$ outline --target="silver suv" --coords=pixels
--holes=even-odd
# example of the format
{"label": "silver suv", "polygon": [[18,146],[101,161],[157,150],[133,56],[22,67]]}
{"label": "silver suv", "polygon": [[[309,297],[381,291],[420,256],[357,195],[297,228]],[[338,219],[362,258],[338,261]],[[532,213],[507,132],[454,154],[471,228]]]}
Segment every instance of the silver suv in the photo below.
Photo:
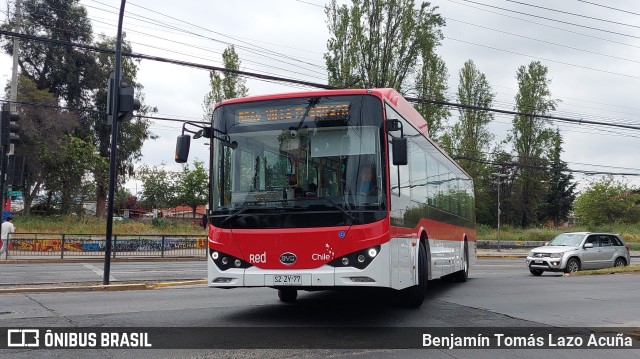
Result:
{"label": "silver suv", "polygon": [[574,232],[560,234],[544,246],[535,248],[527,255],[527,265],[531,273],[536,276],[540,276],[545,271],[572,273],[584,269],[596,269],[616,266],[625,266],[630,264],[630,255],[629,248],[618,234],[606,233]]}

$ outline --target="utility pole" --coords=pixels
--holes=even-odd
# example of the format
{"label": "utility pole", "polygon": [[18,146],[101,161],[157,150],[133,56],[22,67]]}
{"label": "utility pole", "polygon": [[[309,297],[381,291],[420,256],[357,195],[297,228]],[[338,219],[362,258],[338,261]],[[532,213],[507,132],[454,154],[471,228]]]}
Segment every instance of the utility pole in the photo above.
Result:
{"label": "utility pole", "polygon": [[[15,37],[13,39],[13,60],[12,77],[10,99],[12,101],[11,106],[11,112],[16,113],[17,90],[18,84],[18,71],[19,49],[19,38]],[[20,32],[21,22],[21,0],[16,0],[15,5],[15,32],[18,33]]]}
{"label": "utility pole", "polygon": [[[10,117],[9,113],[12,115],[16,115],[17,111],[16,107],[18,83],[18,71],[19,49],[19,37],[13,37],[13,56],[12,79],[10,89],[10,99],[9,112],[5,115]],[[2,144],[2,157],[0,157],[0,176],[2,177],[0,180],[0,223],[4,221],[5,201],[6,168],[9,160],[9,155],[13,152],[12,147],[14,145],[8,142]],[[20,34],[21,26],[21,0],[16,0],[15,5],[15,32]],[[3,132],[2,136],[7,136]],[[10,121],[10,119],[6,119],[6,121]]]}
{"label": "utility pole", "polygon": [[119,99],[121,78],[122,44],[122,24],[126,0],[121,0],[117,33],[117,39],[115,53],[115,71],[114,78],[113,95],[110,99],[112,102],[112,119],[111,123],[112,127],[111,135],[110,154],[109,183],[107,209],[105,245],[105,258],[103,274],[103,284],[108,286],[110,275],[110,260],[112,245],[111,239],[112,235],[114,198],[117,173],[116,164],[117,157],[116,155],[117,149],[118,129]]}
{"label": "utility pole", "polygon": [[507,177],[507,174],[497,173],[493,173],[490,175],[494,176],[498,178],[497,199],[497,238],[498,244],[497,251],[499,252],[501,251],[500,230],[500,219],[501,215],[500,204],[500,196],[501,180],[503,177]]}
{"label": "utility pole", "polygon": [[112,125],[110,149],[109,183],[107,205],[107,210],[105,244],[105,258],[103,276],[103,284],[108,286],[110,274],[110,259],[112,247],[111,239],[112,235],[113,217],[115,188],[117,181],[117,168],[116,163],[117,157],[118,123],[121,121],[129,121],[133,116],[133,111],[139,110],[141,105],[140,101],[135,99],[133,86],[122,83],[122,26],[124,11],[126,0],[121,0],[115,54],[115,68],[112,76],[109,80],[108,111],[108,123]]}

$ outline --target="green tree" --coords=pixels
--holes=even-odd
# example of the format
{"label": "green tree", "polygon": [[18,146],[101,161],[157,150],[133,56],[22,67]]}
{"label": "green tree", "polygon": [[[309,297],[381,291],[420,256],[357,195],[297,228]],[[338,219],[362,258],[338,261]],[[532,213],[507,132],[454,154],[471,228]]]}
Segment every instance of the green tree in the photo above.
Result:
{"label": "green tree", "polygon": [[610,175],[594,182],[581,194],[576,199],[574,205],[575,213],[580,222],[592,225],[610,225],[618,223],[638,223],[640,220],[640,190],[631,188],[627,183],[615,180]]}
{"label": "green tree", "polygon": [[138,178],[142,181],[143,189],[142,200],[141,202],[143,207],[148,209],[165,208],[175,204],[176,192],[176,187],[172,179],[172,174],[168,172],[161,166],[155,166],[151,167],[147,166],[143,166],[138,172]]}
{"label": "green tree", "polygon": [[[458,162],[474,180],[474,187],[476,198],[476,207],[478,221],[482,223],[490,223],[492,215],[489,214],[489,204],[494,202],[489,192],[490,184],[493,180],[491,176],[491,169],[486,163],[487,155],[494,137],[488,128],[489,123],[493,120],[493,114],[489,112],[471,109],[459,108],[459,121],[452,126],[450,133],[450,140],[449,151],[458,161]],[[463,105],[479,107],[491,107],[495,96],[484,74],[478,70],[472,60],[468,60],[459,72],[459,82],[457,94],[458,102]]]}
{"label": "green tree", "polygon": [[[57,101],[49,90],[38,90],[33,80],[29,77],[20,75],[18,79],[18,100],[29,103],[18,107],[21,117],[20,123],[22,144],[16,147],[16,153],[25,156],[25,173],[24,214],[29,214],[32,201],[43,189],[50,186],[44,181],[54,176],[61,176],[61,172],[48,173],[57,167],[57,161],[62,155],[62,144],[77,124],[75,117],[67,111],[60,110],[55,108]],[[56,182],[62,182],[63,178],[59,178]]]}
{"label": "green tree", "polygon": [[[64,103],[65,106],[78,108],[78,111],[66,111],[64,119],[73,129],[71,133],[81,141],[92,145],[103,160],[84,172],[91,171],[96,184],[97,216],[104,216],[108,178],[108,166],[110,135],[110,127],[105,124],[107,77],[114,67],[114,54],[99,54],[75,47],[53,45],[39,41],[27,40],[21,42],[21,51],[19,61],[21,75],[31,79],[37,90],[50,92],[55,99],[55,104]],[[22,32],[27,34],[47,37],[61,41],[93,45],[93,34],[86,10],[77,0],[40,0],[24,3]],[[142,145],[145,140],[153,137],[149,131],[149,121],[138,119],[121,124],[118,145],[117,169],[120,185],[133,173],[133,162],[140,158]],[[123,63],[123,81],[134,85],[137,97],[143,102],[142,86],[136,82],[137,65],[133,60],[124,58]],[[62,201],[77,197],[77,193],[82,187],[83,175],[67,178],[61,194]],[[38,153],[38,144],[47,141],[47,137],[41,132],[33,132],[31,147],[27,143],[23,150],[27,153]],[[102,36],[95,45],[109,49],[115,48],[115,40]],[[2,47],[8,54],[11,50],[11,43],[6,39]],[[155,110],[143,105],[139,113],[143,114]],[[122,51],[131,51],[130,43],[124,42]],[[2,25],[5,29],[13,27],[12,20]],[[63,204],[62,208],[70,208],[69,204]],[[58,166],[50,166],[54,172]],[[50,179],[54,174],[46,174]]]}
{"label": "green tree", "polygon": [[[226,99],[248,96],[248,90],[246,83],[246,79],[236,74],[230,73],[226,73],[222,74],[215,71],[210,71],[209,75],[211,91],[206,94],[203,102],[204,118],[206,121],[210,121],[215,103],[221,102]],[[225,49],[222,55],[223,65],[226,69],[236,70],[240,69],[241,62],[237,54],[233,45]]]}
{"label": "green tree", "polygon": [[[448,73],[445,62],[430,48],[424,52],[422,59],[422,66],[419,71],[416,82],[416,93],[419,98],[440,101],[446,101],[446,97]],[[431,138],[437,141],[441,136],[445,126],[444,123],[450,115],[449,110],[445,106],[427,103],[417,103],[414,108],[427,120],[429,134]]]}
{"label": "green tree", "polygon": [[576,183],[572,182],[573,178],[572,174],[568,170],[567,163],[561,160],[562,144],[563,142],[559,130],[556,130],[553,140],[553,146],[551,149],[550,157],[551,167],[549,179],[548,190],[545,203],[545,212],[546,218],[552,219],[556,228],[561,221],[567,220],[575,198],[575,193]]}
{"label": "green tree", "polygon": [[[88,50],[75,47],[53,45],[49,43],[35,40],[21,39],[18,63],[22,74],[32,79],[38,90],[48,90],[58,99],[64,99],[66,106],[73,107],[83,107],[89,105],[91,101],[91,94],[85,90],[96,86],[94,75],[95,64],[93,53]],[[92,44],[92,30],[91,23],[86,10],[77,0],[40,0],[23,2],[21,32],[25,34],[37,36],[45,36],[53,40],[84,44]],[[12,54],[12,39],[5,36],[3,47],[6,54]],[[11,19],[1,27],[6,30],[11,30],[15,28],[14,19]]]}
{"label": "green tree", "polygon": [[195,160],[193,164],[194,168],[193,170],[189,168],[188,164],[184,164],[180,173],[177,186],[178,200],[179,203],[191,207],[193,216],[195,219],[197,206],[200,205],[206,204],[208,200],[208,175],[206,170],[205,170],[203,162]]}
{"label": "green tree", "polygon": [[136,197],[131,193],[131,191],[123,187],[119,187],[115,192],[114,201],[114,209],[117,211],[128,209],[136,209],[129,206],[131,204],[136,201],[132,201],[131,199]]}
{"label": "green tree", "polygon": [[548,126],[548,120],[540,117],[555,109],[557,101],[552,99],[549,87],[548,68],[537,61],[533,61],[527,66],[522,66],[517,70],[518,92],[516,96],[516,111],[529,115],[515,115],[513,122],[513,127],[508,138],[513,146],[518,157],[519,169],[519,174],[514,183],[514,190],[513,195],[510,199],[513,204],[514,218],[514,225],[525,227],[536,222],[544,201],[547,190],[544,183],[548,181],[548,174],[534,167],[546,166],[548,164],[545,158],[554,133]]}
{"label": "green tree", "polygon": [[[23,39],[20,44],[20,52],[18,60],[20,75],[30,79],[35,86],[35,90],[49,92],[56,100],[56,104],[63,100],[65,106],[83,108],[91,103],[91,92],[86,90],[95,87],[94,75],[95,64],[92,52],[76,47],[57,46],[40,41]],[[92,40],[92,27],[85,8],[76,0],[43,0],[23,3],[21,29],[22,33],[38,36],[45,36],[54,40],[84,44],[90,44]],[[74,194],[81,186],[82,176],[67,179],[67,185],[61,188],[61,208],[64,214],[71,210],[71,199],[78,197]],[[51,137],[41,131],[31,132],[31,148],[27,145],[19,151],[35,154],[43,146],[39,144]],[[58,120],[69,122],[60,126],[70,125],[76,126],[82,113],[74,111],[67,111],[64,117],[58,116]],[[5,38],[2,49],[8,54],[12,52],[12,42],[10,38]],[[14,19],[10,19],[1,26],[11,31],[14,27]],[[46,174],[51,179],[54,174]],[[35,137],[43,134],[42,138]]]}
{"label": "green tree", "polygon": [[[105,213],[109,179],[108,164],[110,154],[111,126],[107,124],[106,112],[107,82],[110,73],[115,67],[115,56],[110,53],[99,53],[96,57],[95,77],[99,85],[93,92],[93,102],[97,115],[82,117],[81,125],[76,132],[78,137],[87,139],[96,147],[99,154],[105,161],[103,166],[97,166],[92,170],[96,185],[97,217],[104,217]],[[150,132],[150,122],[140,117],[134,117],[131,121],[119,122],[118,148],[116,168],[118,176],[118,185],[122,185],[127,178],[134,175],[134,163],[140,159],[142,147],[146,140],[158,138]],[[140,99],[141,107],[137,114],[142,115],[158,111],[156,108],[148,106],[144,102],[143,86],[136,81],[138,62],[128,58],[123,58],[122,65],[122,82],[133,86],[136,98]],[[97,46],[110,49],[115,47],[115,38],[100,36]],[[123,40],[122,48],[124,52],[132,51],[130,43]]]}
{"label": "green tree", "polygon": [[[324,56],[327,65],[329,85],[341,87],[350,87],[371,88],[392,87],[403,93],[414,88],[416,68],[420,59],[431,54],[442,38],[440,29],[446,22],[427,2],[422,2],[416,10],[414,0],[352,0],[352,6],[338,5],[336,0],[332,0],[325,8],[330,36],[327,45],[327,51]],[[423,59],[422,63],[430,62]]]}
{"label": "green tree", "polygon": [[[42,154],[46,163],[51,167],[46,169],[45,174],[46,189],[51,192],[60,193],[60,212],[67,215],[73,211],[79,212],[82,206],[76,199],[75,193],[82,188],[82,180],[89,169],[104,164],[92,144],[72,135],[66,135],[60,142],[60,151],[53,153],[48,153]],[[72,191],[68,189],[69,183],[73,181],[78,187]]]}

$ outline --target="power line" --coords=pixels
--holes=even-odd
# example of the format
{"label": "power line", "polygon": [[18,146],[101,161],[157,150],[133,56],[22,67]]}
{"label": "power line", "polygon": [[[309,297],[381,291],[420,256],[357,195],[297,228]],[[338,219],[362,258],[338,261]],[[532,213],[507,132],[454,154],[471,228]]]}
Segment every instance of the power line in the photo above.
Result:
{"label": "power line", "polygon": [[571,30],[550,25],[537,22],[519,17],[513,16],[506,14],[470,5],[471,4],[461,3],[451,0],[449,2],[459,5],[490,13],[520,21],[529,23],[561,31],[578,35],[585,37],[596,39],[629,47],[640,48],[640,46],[617,41],[583,33]]}
{"label": "power line", "polygon": [[505,0],[505,1],[514,3],[526,6],[542,9],[549,11],[557,12],[578,17],[586,18],[588,19],[605,22],[624,26],[636,28],[640,28],[640,26],[623,23],[609,20],[600,18],[593,17],[585,15],[573,13],[556,9],[549,8],[541,6],[525,3],[513,0]]}
{"label": "power line", "polygon": [[513,10],[491,5],[478,2],[470,0],[462,0],[468,2],[482,6],[498,9],[523,15],[561,23],[573,26],[585,28],[589,29],[613,34],[633,38],[640,39],[640,36],[636,36],[632,35],[598,28],[574,23],[566,21],[550,18],[546,17]]}
{"label": "power line", "polygon": [[513,54],[524,56],[531,58],[538,59],[551,62],[569,66],[574,67],[615,75],[629,78],[640,79],[640,76],[629,75],[606,70],[589,67],[565,62],[556,60],[549,59],[521,53],[515,51],[507,50],[486,45],[479,44],[468,41],[458,39],[449,37],[443,37],[446,39],[459,42],[473,45],[490,49]]}
{"label": "power line", "polygon": [[[150,60],[167,63],[175,64],[190,67],[204,69],[211,71],[217,71],[262,79],[293,83],[317,88],[332,89],[337,89],[337,87],[321,84],[300,80],[262,74],[238,70],[229,69],[222,67],[213,66],[178,60],[174,60],[158,56],[154,56],[137,53],[129,53],[123,52],[122,55],[127,57]],[[107,49],[91,45],[82,44],[69,42],[47,38],[25,34],[16,33],[11,31],[0,30],[0,35],[15,37],[36,41],[40,41],[62,46],[67,46],[76,47],[98,52],[107,53],[114,53],[113,49]]]}
{"label": "power line", "polygon": [[[262,52],[257,52],[256,50],[246,46],[240,45],[206,36],[178,27],[173,24],[164,22],[129,11],[126,11],[133,21],[138,21],[160,27],[159,31],[166,31],[167,28],[175,30],[171,33],[178,34],[187,35],[198,38],[202,38],[227,45],[233,45],[237,48],[259,56],[264,57],[304,69],[310,71],[318,73],[317,71],[279,59],[268,56],[264,53],[265,51],[269,54],[307,64],[319,69],[326,70],[323,66],[311,63],[268,49],[254,45],[227,35],[206,29],[178,19],[177,20],[197,28],[205,30],[245,43],[262,50]],[[146,34],[129,28],[125,28],[128,32],[133,32],[157,38],[168,41],[184,44],[176,41],[170,40],[153,35]],[[117,14],[116,12],[85,4],[83,6],[110,13]],[[116,27],[109,22],[95,20],[95,18],[88,18],[95,22],[104,24]],[[90,0],[102,5],[117,9],[116,7],[94,0]],[[51,7],[49,8],[67,12],[67,10],[59,8]],[[163,15],[172,18],[159,12],[146,9],[149,11]],[[59,29],[61,31],[69,32],[71,30]],[[275,67],[271,65],[264,65],[266,66]]]}
{"label": "power line", "polygon": [[514,162],[503,162],[493,161],[463,156],[454,156],[453,159],[456,160],[465,160],[480,163],[499,166],[510,167],[514,167],[536,169],[549,171],[560,170],[561,172],[565,172],[578,173],[590,175],[601,175],[624,176],[640,176],[640,173],[621,173],[617,172],[597,171],[581,170],[577,170],[566,168],[559,168],[544,166],[530,165]]}
{"label": "power line", "polygon": [[488,30],[497,32],[530,40],[548,44],[570,49],[602,56],[636,63],[640,63],[640,61],[601,53],[593,51],[553,42],[535,38],[523,35],[501,30],[496,29],[455,19],[449,18],[444,19],[449,20]]}
{"label": "power line", "polygon": [[[145,10],[177,21],[194,27],[199,29],[219,35],[225,37],[229,38],[238,42],[243,43],[256,48],[262,50],[275,54],[281,57],[296,61],[307,64],[313,66],[317,66],[317,65],[295,58],[286,54],[279,53],[270,49],[255,45],[249,42],[240,39],[236,37],[227,35],[223,33],[218,32],[189,22],[145,7],[134,3],[130,3],[131,5]],[[95,0],[90,0],[107,6],[110,6]],[[143,17],[145,16],[137,15]]]}
{"label": "power line", "polygon": [[295,0],[295,1],[306,4],[322,8],[324,9],[324,6],[313,3],[307,1],[299,0]]}
{"label": "power line", "polygon": [[[139,44],[143,46],[151,47],[155,48],[174,53],[182,54],[193,57],[198,58],[198,56],[188,54],[184,53],[180,53],[176,51],[169,50],[158,47],[151,46],[146,44],[142,44],[135,42],[130,42],[132,43]],[[171,40],[168,40],[164,38],[156,36],[133,30],[129,30],[138,33],[148,36],[150,36],[161,39],[174,42],[180,44],[185,44],[183,43]],[[628,61],[637,62],[637,61],[617,57],[603,54],[599,54],[601,55]],[[600,53],[592,52],[587,50],[579,49],[571,47],[567,47],[581,51],[589,52],[591,53],[598,54]],[[484,11],[492,12],[487,10],[474,7],[469,5],[456,3],[456,4],[463,5],[478,9]],[[106,10],[99,8],[93,7],[100,10],[109,12],[113,13],[112,11]],[[546,42],[542,40],[532,38],[528,38],[535,41],[539,41]],[[211,51],[213,50],[197,47],[203,50],[207,51]],[[271,65],[265,64],[261,64],[267,66],[277,68],[277,67]],[[474,26],[478,26],[482,27],[482,26],[469,23],[465,23]],[[503,32],[495,29],[486,28],[495,31]],[[156,25],[154,22],[144,21],[155,25]],[[555,44],[558,46],[565,46],[567,45]],[[580,65],[566,64],[572,66],[578,66]],[[522,35],[513,34],[511,35],[518,36]],[[475,44],[479,46],[483,46],[485,45]],[[520,54],[523,56],[529,56],[524,54]],[[594,69],[592,70],[601,71],[598,69]],[[626,76],[624,73],[619,75]],[[67,11],[62,9],[58,9],[62,11]],[[165,24],[161,22],[157,22],[160,24]],[[252,62],[254,61],[246,60],[248,62]],[[546,60],[553,62],[555,60]],[[501,14],[500,15],[506,16],[508,15]],[[510,34],[512,33],[505,32],[504,33]],[[99,1],[94,1],[102,4]],[[548,43],[554,44],[555,43],[547,42]],[[89,4],[84,6],[90,6]],[[131,14],[137,16],[139,15],[133,14]],[[526,19],[521,21],[527,21]],[[65,29],[59,29],[63,31]],[[261,81],[267,81],[266,79]],[[501,51],[506,51],[505,49]],[[455,19],[451,19],[455,21]],[[466,22],[460,21],[464,23]],[[587,35],[581,34],[585,36]],[[199,57],[203,59],[205,58]],[[259,64],[261,63],[255,62]],[[454,2],[456,1],[451,1]],[[545,26],[547,25],[542,25]],[[199,37],[201,36],[196,36]],[[524,37],[527,38],[529,37]],[[500,50],[502,49],[497,49]]]}
{"label": "power line", "polygon": [[588,1],[582,0],[578,0],[578,1],[592,5],[609,9],[625,13],[636,15],[640,16],[640,13],[637,13],[626,10],[616,8],[600,4],[595,3]]}
{"label": "power line", "polygon": [[[313,87],[325,89],[340,89],[333,86],[287,78],[224,68],[179,60],[175,60],[157,56],[148,55],[137,53],[123,53],[123,56],[154,61],[175,64],[190,67],[231,73],[244,76],[276,81],[292,83]],[[412,102],[432,104],[462,108],[472,110],[477,110],[521,116],[525,116],[581,124],[588,124],[615,127],[623,128],[627,129],[640,130],[640,126],[632,126],[623,124],[609,123],[580,119],[580,120],[557,116],[526,113],[485,107],[467,105],[443,101],[406,97],[407,100]],[[99,52],[108,53],[112,53],[113,50],[98,47],[91,45],[79,44],[8,31],[0,30],[0,35],[10,36],[51,43],[56,45],[77,47]]]}
{"label": "power line", "polygon": [[406,97],[407,100],[411,102],[432,104],[449,106],[471,110],[476,110],[500,113],[505,114],[521,116],[526,116],[534,118],[539,118],[558,121],[582,124],[587,124],[602,125],[629,129],[640,130],[640,126],[633,126],[621,124],[606,123],[602,122],[586,120],[580,120],[563,117],[549,115],[533,114],[491,108],[454,103],[443,101],[423,99],[418,98]]}
{"label": "power line", "polygon": [[[196,68],[232,73],[244,76],[277,81],[294,83],[312,87],[327,89],[338,89],[337,87],[316,83],[280,77],[229,69],[213,66],[178,60],[174,60],[162,57],[135,53],[123,53],[123,56],[140,59],[144,59]],[[443,101],[406,97],[408,101],[423,103],[429,103],[473,110],[477,110],[538,118],[582,124],[589,124],[623,128],[627,129],[640,130],[640,127],[627,125],[586,120],[580,120],[556,116],[532,114],[484,107],[465,105]],[[0,35],[13,36],[38,41],[48,42],[58,45],[78,47],[100,52],[108,53],[112,53],[113,50],[106,49],[90,45],[77,44],[30,35],[17,33],[9,31],[0,30]]]}

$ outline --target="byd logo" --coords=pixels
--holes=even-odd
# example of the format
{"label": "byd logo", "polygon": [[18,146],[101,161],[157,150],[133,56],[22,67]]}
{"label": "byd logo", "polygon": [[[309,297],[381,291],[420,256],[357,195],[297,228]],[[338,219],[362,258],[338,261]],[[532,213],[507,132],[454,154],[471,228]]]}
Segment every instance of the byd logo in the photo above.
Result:
{"label": "byd logo", "polygon": [[280,257],[280,262],[285,265],[293,265],[296,261],[297,258],[296,255],[290,252],[286,252],[288,253],[283,253]]}

